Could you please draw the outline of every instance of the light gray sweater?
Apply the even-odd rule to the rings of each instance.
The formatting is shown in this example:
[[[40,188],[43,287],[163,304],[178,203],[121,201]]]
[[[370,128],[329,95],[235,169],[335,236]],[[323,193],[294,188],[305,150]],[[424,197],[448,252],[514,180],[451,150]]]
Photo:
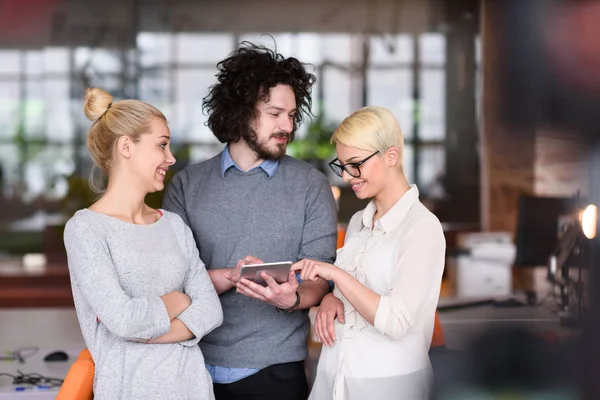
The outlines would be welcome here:
[[[331,189],[324,175],[308,164],[287,156],[281,160],[277,172],[271,178],[260,167],[244,173],[232,167],[223,176],[221,168],[221,153],[211,159],[188,167],[176,174],[168,188],[163,204],[164,208],[179,214],[192,230],[202,258],[208,269],[231,268],[244,256],[253,255],[268,262],[287,261],[295,262],[305,257],[333,263],[337,237],[336,208]],[[298,310],[292,313],[276,312],[275,307],[230,290],[220,296],[224,314],[224,324],[204,337],[199,344],[208,364],[224,367],[241,368],[262,368],[270,365],[304,360],[307,355],[307,337],[309,329],[308,310]]]
[[[131,224],[109,216],[85,209],[77,212],[67,223],[64,236],[75,306],[85,342],[92,355],[95,364],[94,393],[96,400],[135,399],[213,399],[212,382],[205,368],[203,356],[197,344],[202,337],[222,323],[222,310],[216,293],[198,253],[191,231],[176,214],[166,211],[156,223],[145,225]],[[163,335],[169,331],[170,322],[165,305],[159,297],[172,291],[182,291],[191,298],[192,304],[177,317],[196,335],[194,339],[174,344],[148,344],[131,341],[137,339],[147,339]]]

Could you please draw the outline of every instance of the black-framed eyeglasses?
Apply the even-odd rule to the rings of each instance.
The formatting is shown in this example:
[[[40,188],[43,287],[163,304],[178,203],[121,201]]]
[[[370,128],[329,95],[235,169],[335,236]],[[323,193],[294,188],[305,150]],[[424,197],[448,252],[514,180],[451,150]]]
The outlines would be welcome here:
[[[352,162],[343,164],[339,163],[339,159],[335,159],[331,161],[328,165],[337,176],[342,177],[344,170],[351,176],[357,178],[361,176],[360,166],[374,156],[380,152],[378,150],[372,154],[364,159],[358,162]]]

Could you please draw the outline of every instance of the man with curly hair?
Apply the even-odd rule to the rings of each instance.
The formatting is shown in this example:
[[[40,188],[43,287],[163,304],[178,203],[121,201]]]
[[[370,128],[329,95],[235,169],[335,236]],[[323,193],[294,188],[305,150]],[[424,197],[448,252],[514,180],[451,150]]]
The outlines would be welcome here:
[[[304,117],[311,112],[311,89],[315,79],[297,59],[284,57],[275,51],[245,41],[240,48],[218,64],[218,81],[203,100],[203,110],[209,114],[208,125],[213,133],[227,147],[216,157],[186,168],[174,176],[165,196],[164,208],[178,213],[192,229],[199,251],[221,300],[224,314],[224,325],[202,338],[200,345],[213,380],[216,399],[307,399],[307,386],[303,361],[307,355],[307,337],[309,330],[308,308],[318,305],[330,288],[326,280],[299,282],[293,271],[284,284],[278,284],[268,276],[263,276],[269,285],[265,287],[245,279],[237,280],[240,266],[245,263],[296,261],[306,258],[334,262],[337,236],[335,203],[326,177],[310,165],[286,155],[286,148]]]

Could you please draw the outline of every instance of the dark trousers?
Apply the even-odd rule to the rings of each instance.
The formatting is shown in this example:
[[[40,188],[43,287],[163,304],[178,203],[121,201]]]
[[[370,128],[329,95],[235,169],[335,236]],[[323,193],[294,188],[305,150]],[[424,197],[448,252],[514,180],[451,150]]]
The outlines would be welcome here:
[[[213,383],[216,400],[306,400],[308,396],[308,388],[304,368],[304,361],[272,365],[265,368],[254,374],[239,381],[227,384],[223,384]]]

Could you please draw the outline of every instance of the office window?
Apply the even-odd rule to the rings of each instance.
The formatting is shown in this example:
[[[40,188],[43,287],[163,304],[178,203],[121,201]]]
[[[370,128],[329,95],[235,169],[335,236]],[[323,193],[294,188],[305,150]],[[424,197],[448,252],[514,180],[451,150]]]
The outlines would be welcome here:
[[[42,60],[44,68],[43,71],[47,74],[67,74],[70,70],[70,49],[62,47],[48,47],[43,51],[42,56]]]
[[[26,182],[28,183],[28,191],[24,198],[27,200],[32,199],[42,193],[47,200],[55,200],[63,198],[66,195],[68,187],[66,179],[73,171],[74,167],[73,160],[74,160],[73,149],[71,146],[37,146],[30,149],[27,158],[24,169]]]
[[[9,139],[14,137],[19,126],[20,116],[20,104],[19,100],[21,93],[21,83],[17,80],[10,81],[8,80],[0,80],[0,138]]]
[[[443,141],[446,133],[445,118],[445,71],[441,69],[426,69],[420,72],[420,86],[421,90],[420,109],[420,138],[424,141]]]
[[[435,180],[443,168],[445,128],[445,37],[441,34],[411,35],[407,34],[363,35],[341,33],[285,32],[269,36],[256,33],[162,32],[138,32],[134,48],[104,48],[100,46],[55,47],[27,50],[0,49],[0,150],[3,154],[4,186],[16,184],[29,199],[46,192],[58,196],[62,189],[49,189],[41,180],[53,181],[47,175],[54,168],[49,162],[51,156],[41,159],[46,147],[62,158],[73,157],[73,162],[60,170],[63,175],[77,168],[84,175],[91,164],[84,144],[90,124],[83,114],[82,95],[87,86],[96,86],[105,89],[118,98],[138,98],[157,106],[168,118],[175,145],[187,147],[194,161],[205,159],[217,153],[222,147],[206,126],[207,116],[202,113],[202,100],[211,85],[216,82],[216,63],[228,56],[241,41],[247,40],[273,48],[276,40],[277,50],[286,56],[295,57],[305,63],[308,70],[317,76],[317,82],[313,89],[313,114],[323,113],[326,123],[334,126],[363,105],[377,105],[389,108],[398,118],[405,136],[405,154],[404,167],[409,180],[424,186],[423,190]],[[304,136],[312,120],[308,117],[297,133],[298,139]]]
[[[46,97],[45,82],[40,79],[28,79],[25,84],[26,90],[25,95],[27,100],[23,103],[24,111],[24,116],[23,121],[26,138],[35,138],[39,139],[44,138],[47,124],[55,121],[46,121],[47,109],[51,109],[53,106],[46,101]],[[67,100],[67,105],[63,104],[64,109],[60,111],[70,112],[69,104]],[[68,101],[68,92],[66,98]]]
[[[175,85],[176,89],[173,119],[172,129],[177,133],[174,139],[177,142],[204,143],[215,143],[217,140],[205,124],[207,117],[202,110],[202,99],[208,94],[208,87],[214,83],[214,77],[216,70],[205,68],[207,69],[198,69],[180,70],[175,73]]]
[[[143,72],[138,79],[138,93],[140,98],[158,108],[164,113],[168,120],[172,119],[173,115],[171,110],[172,106],[171,102],[173,89],[172,75],[168,69],[151,69]]]
[[[444,170],[445,164],[445,152],[442,145],[432,145],[428,146],[422,147],[419,155],[421,159],[418,165],[419,169],[420,186],[427,192],[440,183],[440,179]]]
[[[180,64],[206,64],[207,67],[214,66],[220,61],[226,58],[233,50],[233,38],[231,34],[184,33],[175,34],[175,61]]]
[[[115,74],[119,74],[123,72],[125,68],[126,61],[120,51],[104,49],[94,49],[87,47],[79,47],[74,50],[74,65],[76,70],[81,70],[85,68],[87,72],[94,74],[105,74],[110,73]]]
[[[66,77],[61,79],[48,79],[43,82],[44,98],[46,106],[45,121],[45,138],[50,141],[62,142],[67,143],[73,139],[74,133],[74,128],[70,105],[70,80]],[[81,113],[83,113],[83,104],[81,101],[80,105]]]
[[[3,62],[0,62],[0,75],[11,74],[18,74],[21,68],[22,56],[22,52],[18,50],[11,50],[7,49],[5,50],[0,50],[0,60]]]
[[[381,70],[370,68],[367,75],[367,90],[368,96],[366,105],[379,106],[387,108],[395,115],[399,122],[406,140],[411,141],[413,134],[414,113],[413,106],[413,83],[411,70],[408,68],[388,70],[387,69]]]
[[[427,195],[428,188],[436,177],[443,171],[443,143],[445,136],[445,41],[444,35],[432,33],[416,37],[407,34],[399,35],[370,35],[369,40],[369,63],[366,76],[367,105],[382,106],[392,111],[400,123],[405,139],[404,169],[408,180],[418,184],[422,192]]]
[[[445,163],[444,141],[446,136],[445,113],[446,104],[445,83],[446,43],[444,34],[434,33],[427,33],[418,36],[419,69],[418,129],[416,130],[418,137],[413,140],[416,157],[414,161],[415,174],[415,180],[419,185],[420,191],[426,196],[435,196],[438,192],[439,180],[444,171]]]
[[[142,69],[149,68],[168,68],[173,59],[174,53],[172,47],[174,39],[173,35],[169,33],[140,32],[137,35],[136,41],[139,54],[140,65]]]
[[[342,70],[332,67],[323,67],[321,76],[323,92],[322,96],[323,108],[326,120],[333,122],[337,124],[353,112],[356,108],[350,100],[353,96],[352,74],[346,70]]]
[[[49,47],[45,49],[0,51],[0,122],[1,183],[3,195],[17,198],[27,202],[41,196],[47,199],[57,199],[65,194],[65,177],[72,172],[73,156],[71,147],[75,132],[71,94],[72,85],[71,66],[71,50],[63,47]],[[82,110],[81,99],[78,103]]]
[[[2,177],[3,182],[0,182],[0,197],[3,193],[5,197],[12,198],[15,190],[19,183],[19,178],[20,158],[19,149],[17,145],[9,143],[4,143],[0,142],[0,174]]]

